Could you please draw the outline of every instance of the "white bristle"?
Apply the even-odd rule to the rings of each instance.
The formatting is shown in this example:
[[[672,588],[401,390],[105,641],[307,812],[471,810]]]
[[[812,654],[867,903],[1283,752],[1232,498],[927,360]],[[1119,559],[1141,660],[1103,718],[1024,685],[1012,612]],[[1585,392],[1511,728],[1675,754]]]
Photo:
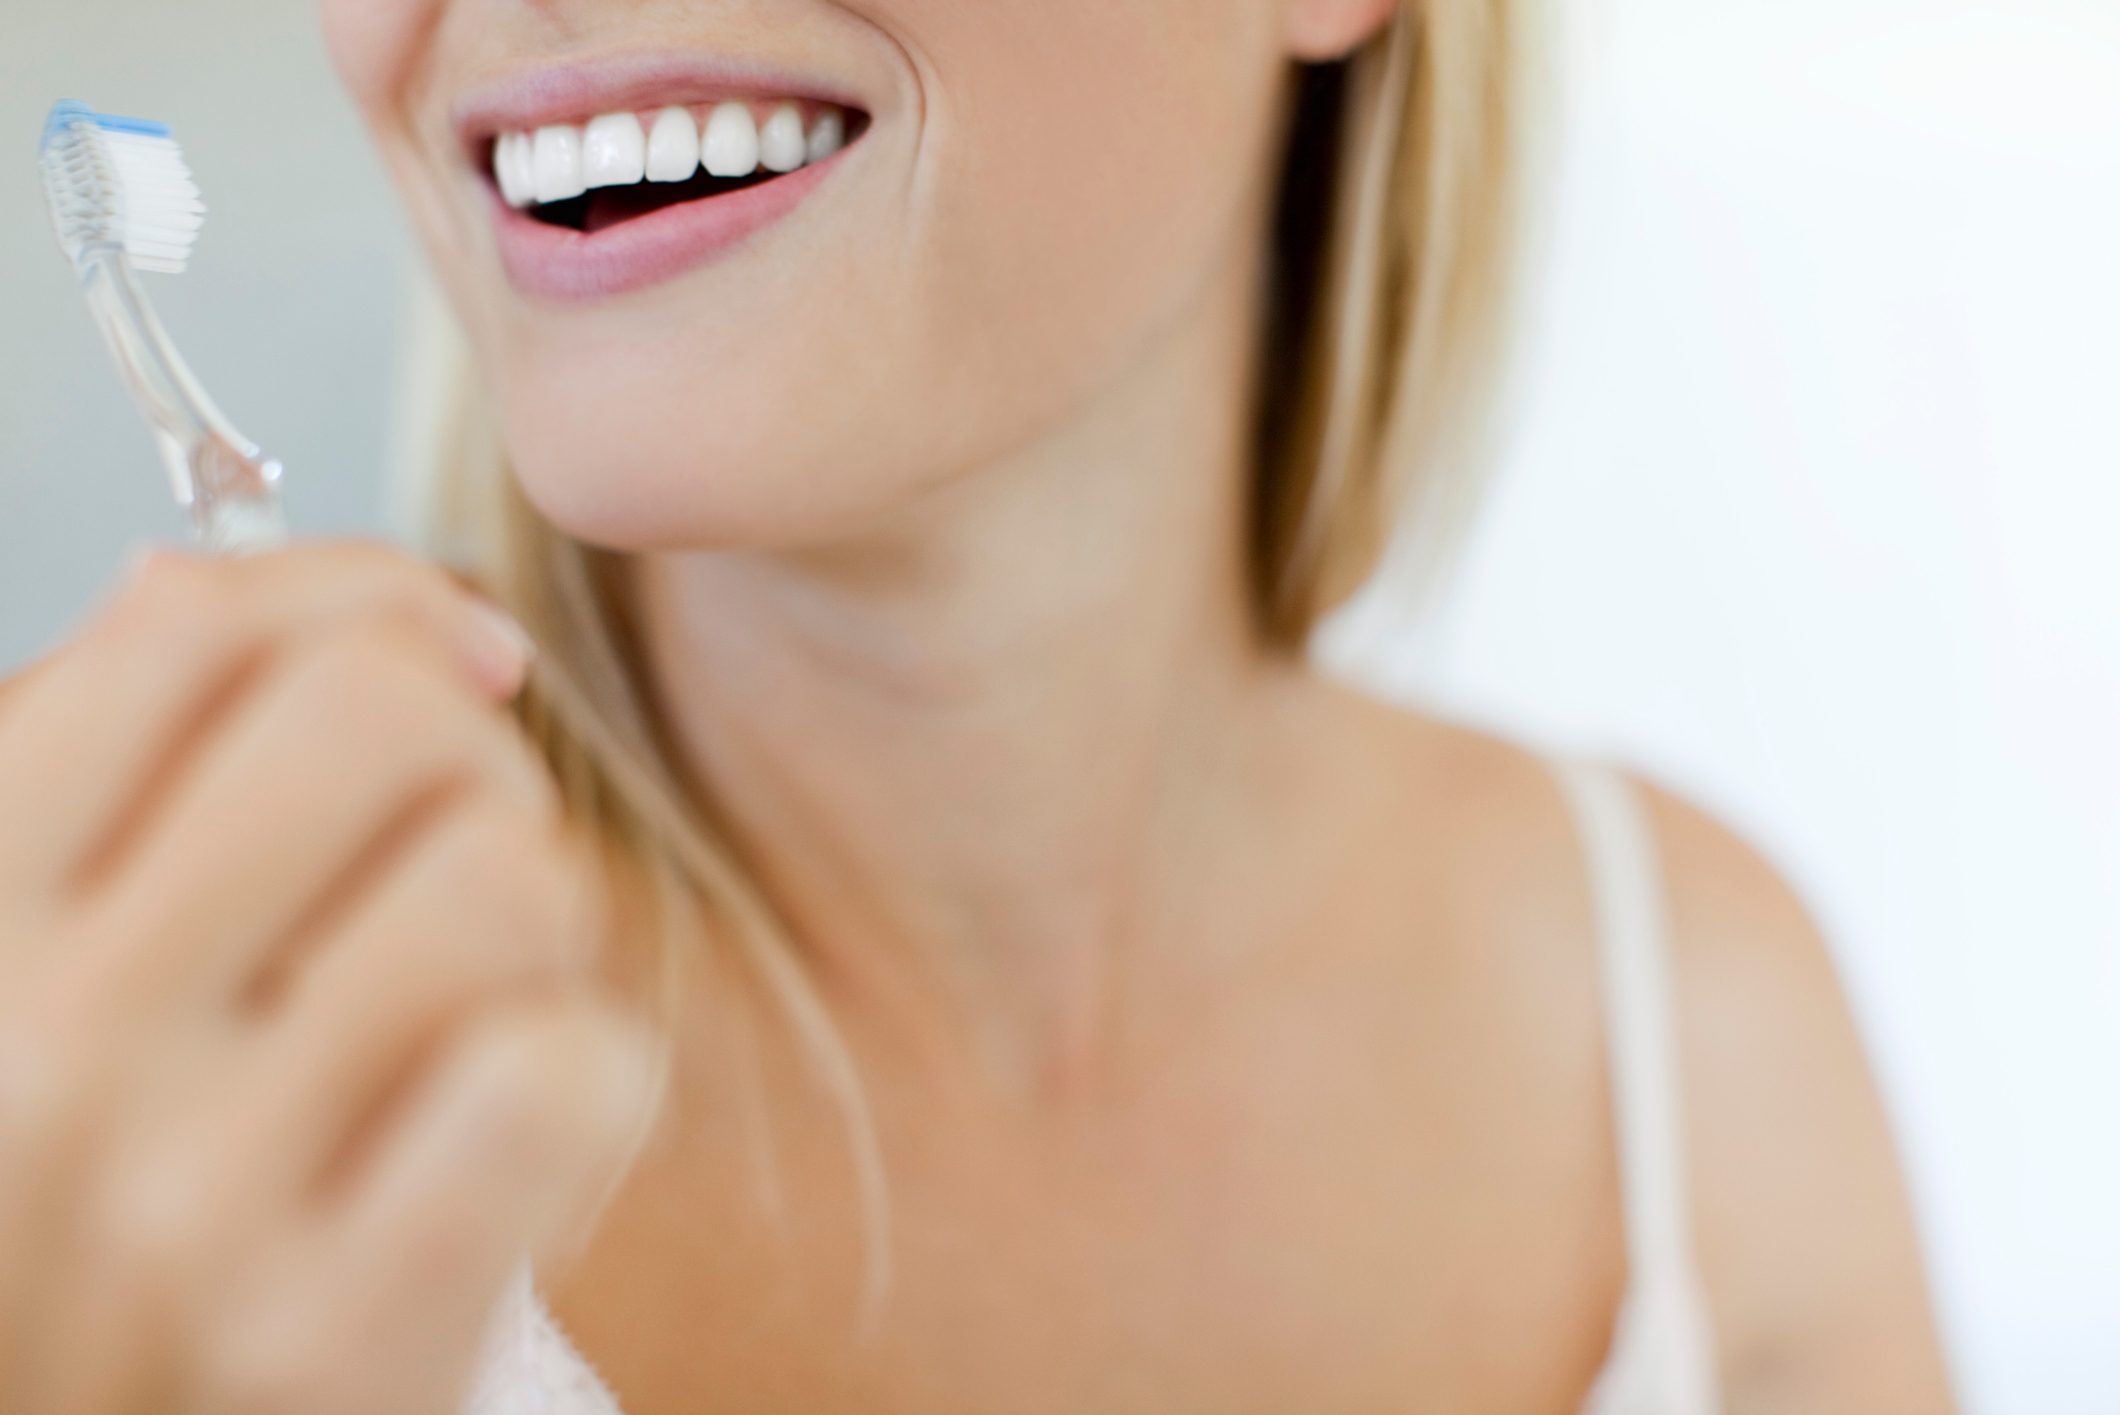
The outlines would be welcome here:
[[[139,269],[170,274],[183,273],[205,220],[205,205],[174,138],[108,129],[82,117],[66,124],[48,138],[41,160],[56,229],[70,259],[79,260],[84,252],[97,245],[120,245]]]

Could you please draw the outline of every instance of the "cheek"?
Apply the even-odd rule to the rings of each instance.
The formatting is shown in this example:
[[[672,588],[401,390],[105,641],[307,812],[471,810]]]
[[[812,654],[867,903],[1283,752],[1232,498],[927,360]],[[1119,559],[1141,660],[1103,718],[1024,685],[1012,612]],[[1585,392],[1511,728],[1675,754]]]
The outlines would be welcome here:
[[[410,65],[418,48],[420,36],[431,27],[444,0],[319,0],[319,17],[327,50],[348,92],[371,118],[380,110],[397,77]]]
[[[950,313],[953,346],[979,350],[977,368],[1016,371],[1022,385],[1056,400],[1080,395],[1172,319],[1256,222],[1256,188],[1279,63],[1265,5],[1243,0],[1078,0],[1008,4],[958,7],[960,33],[934,38],[942,98],[930,116],[935,249],[923,252],[938,283],[935,304]]]

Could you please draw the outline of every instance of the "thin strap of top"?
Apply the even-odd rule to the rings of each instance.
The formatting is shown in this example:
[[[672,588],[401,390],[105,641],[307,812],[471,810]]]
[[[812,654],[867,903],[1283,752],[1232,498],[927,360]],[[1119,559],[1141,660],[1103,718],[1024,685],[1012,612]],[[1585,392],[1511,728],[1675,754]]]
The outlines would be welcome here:
[[[1713,1342],[1694,1262],[1664,884],[1652,832],[1637,792],[1622,775],[1602,764],[1563,758],[1550,761],[1576,822],[1593,893],[1602,977],[1609,1078],[1615,1115],[1630,1281],[1618,1331],[1603,1408],[1705,1415],[1718,1409]]]

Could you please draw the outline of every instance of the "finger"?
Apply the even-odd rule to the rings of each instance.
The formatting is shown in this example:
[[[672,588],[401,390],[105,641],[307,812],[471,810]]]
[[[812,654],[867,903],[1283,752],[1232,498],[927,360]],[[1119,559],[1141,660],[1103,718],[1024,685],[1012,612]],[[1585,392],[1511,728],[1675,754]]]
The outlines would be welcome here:
[[[363,874],[418,829],[423,815],[457,792],[478,791],[548,834],[561,828],[557,791],[515,727],[456,688],[428,638],[387,624],[365,624],[311,641],[256,691],[170,791],[174,801],[147,829],[121,874],[96,904],[96,936],[115,940],[126,956],[92,962],[131,1005],[165,1010],[180,999],[213,1006],[240,998],[302,923],[330,911],[333,893],[359,890]]]
[[[421,624],[454,649],[463,668],[490,696],[505,700],[522,687],[525,670],[535,650],[520,625],[456,572],[377,541],[312,542],[262,555],[248,555],[217,562],[241,599],[279,598],[304,611],[285,623],[297,626],[319,620],[328,622],[358,613],[396,609],[407,621]]]
[[[498,699],[518,688],[525,659],[520,632],[438,570],[381,547],[315,547],[213,563],[169,552],[152,557],[128,580],[82,638],[14,686],[0,718],[0,803],[36,829],[0,829],[0,888],[54,889],[79,872],[111,836],[154,775],[212,720],[215,710],[259,659],[291,638],[358,614],[393,617],[421,626],[450,649],[474,683]]]
[[[467,1376],[466,1362],[507,1279],[525,1254],[535,1257],[581,1222],[609,1188],[652,1099],[652,1056],[640,1031],[601,1005],[555,1000],[493,1012],[464,1034],[422,1086],[333,1229],[332,1292],[339,1305],[337,1325],[410,1364]]]
[[[0,723],[4,721],[10,705],[46,665],[43,660],[23,666],[10,675],[0,678]]]
[[[245,1179],[270,1195],[310,1190],[393,1082],[476,1007],[524,985],[586,978],[601,931],[603,898],[582,851],[557,851],[527,830],[519,813],[481,805],[451,812],[407,852],[361,906],[309,953],[286,994],[246,1049],[255,1079],[232,1100],[229,1144],[256,1157]]]
[[[37,1369],[52,1346],[51,1326],[64,1306],[64,1293],[55,1290],[54,1275],[64,1273],[66,1248],[74,1240],[74,1217],[95,1163],[108,1107],[100,1102],[123,1082],[106,1049],[99,1048],[93,1025],[67,1008],[24,995],[0,993],[0,1255],[0,1410],[47,1408],[5,1381]]]
[[[395,612],[407,622],[421,625],[451,647],[463,669],[489,696],[502,701],[519,691],[535,647],[517,622],[455,572],[377,541],[308,542],[298,547],[217,562],[237,597],[247,600],[277,599],[291,607],[293,614],[277,616],[274,622],[286,628],[342,620],[354,614]]]

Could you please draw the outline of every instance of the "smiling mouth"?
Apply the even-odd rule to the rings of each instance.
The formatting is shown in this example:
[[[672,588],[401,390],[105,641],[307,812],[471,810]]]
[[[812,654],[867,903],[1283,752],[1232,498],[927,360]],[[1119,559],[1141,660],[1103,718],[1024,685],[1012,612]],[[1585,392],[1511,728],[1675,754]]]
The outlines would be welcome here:
[[[487,177],[507,206],[544,225],[591,235],[679,206],[702,204],[775,181],[828,158],[860,138],[868,126],[868,115],[860,110],[821,101],[731,99],[716,103],[608,113],[581,123],[560,123],[496,135],[483,149]]]

